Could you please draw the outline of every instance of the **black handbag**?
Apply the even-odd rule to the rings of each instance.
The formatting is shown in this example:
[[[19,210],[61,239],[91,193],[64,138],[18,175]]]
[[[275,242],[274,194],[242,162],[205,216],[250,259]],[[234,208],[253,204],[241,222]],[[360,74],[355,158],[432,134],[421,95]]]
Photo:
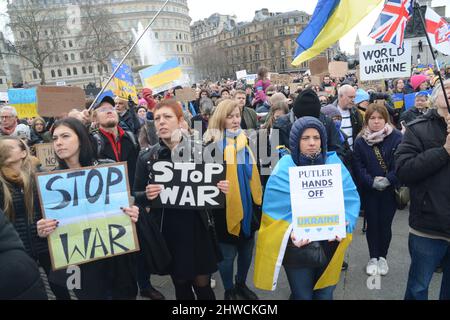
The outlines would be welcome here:
[[[300,248],[294,245],[290,239],[286,248],[285,255],[283,261],[283,265],[288,267],[303,268],[323,268],[330,262],[322,246],[321,242],[317,241],[312,242],[305,246]]]

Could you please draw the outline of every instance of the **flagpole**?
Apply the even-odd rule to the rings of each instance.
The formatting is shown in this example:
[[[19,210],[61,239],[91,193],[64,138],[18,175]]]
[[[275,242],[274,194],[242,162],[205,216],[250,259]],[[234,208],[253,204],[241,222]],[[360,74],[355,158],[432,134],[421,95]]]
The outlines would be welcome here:
[[[435,64],[438,69],[438,73],[439,79],[442,89],[444,93],[444,97],[449,112],[450,114],[450,105],[444,86],[444,82],[440,71],[440,67],[436,57],[434,53],[432,45],[426,29],[426,26],[424,18],[420,9],[420,5],[418,4],[416,0],[414,0],[414,9],[418,10],[421,21],[425,34],[431,53]]]
[[[102,95],[106,88],[112,80],[119,69],[125,60],[137,44],[147,31],[153,23],[155,20],[166,6],[169,1],[170,0],[166,0],[165,2],[150,22],[127,52],[115,69],[109,78],[105,85],[104,84],[101,90],[97,95],[87,111],[91,111],[97,101],[101,95]]]

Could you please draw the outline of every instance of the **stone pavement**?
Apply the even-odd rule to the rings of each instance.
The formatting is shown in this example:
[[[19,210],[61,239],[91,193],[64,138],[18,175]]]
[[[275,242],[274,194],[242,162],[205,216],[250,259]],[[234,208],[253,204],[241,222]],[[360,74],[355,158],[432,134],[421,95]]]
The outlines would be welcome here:
[[[353,241],[347,253],[346,261],[349,265],[348,271],[342,272],[340,282],[337,287],[334,294],[335,300],[403,300],[408,275],[410,260],[408,249],[408,210],[403,210],[396,213],[393,224],[393,236],[389,253],[388,260],[390,271],[387,276],[381,277],[379,289],[370,290],[367,286],[367,281],[368,277],[365,272],[365,267],[369,259],[367,243],[365,236],[362,231],[363,218],[359,219],[358,224],[353,237]],[[256,292],[260,299],[271,300],[287,300],[291,292],[283,268],[280,274],[277,290],[273,292],[262,291],[254,288],[253,283],[253,266],[249,272],[247,284],[250,288]],[[152,276],[152,284],[166,296],[166,299],[174,300],[175,296],[173,286],[168,276]],[[430,300],[438,300],[440,284],[442,278],[441,274],[435,274],[430,285],[429,296]],[[223,299],[224,292],[219,273],[214,274],[216,281],[216,288],[214,289],[217,299]],[[54,298],[50,291],[50,298]],[[139,296],[138,299],[146,299]]]

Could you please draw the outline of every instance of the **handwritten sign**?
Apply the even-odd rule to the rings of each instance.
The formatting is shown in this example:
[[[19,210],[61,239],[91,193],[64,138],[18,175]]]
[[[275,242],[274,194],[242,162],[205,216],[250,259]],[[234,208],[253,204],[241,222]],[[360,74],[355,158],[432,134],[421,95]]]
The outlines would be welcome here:
[[[379,44],[367,46],[361,46],[360,51],[360,79],[364,81],[369,80],[374,80],[394,78],[409,77],[411,76],[411,41],[405,41],[403,47],[398,47],[392,44],[388,43]]]
[[[237,80],[244,79],[247,77],[247,71],[245,70],[240,70],[242,71],[238,71],[237,70],[236,75]]]
[[[49,171],[55,169],[58,164],[52,143],[45,143],[41,144],[36,144],[34,145],[36,153],[36,157],[40,160],[41,166],[44,171]]]
[[[289,173],[294,232],[297,238],[312,241],[318,241],[335,239],[336,235],[341,238],[346,238],[346,229],[344,199],[341,169],[341,165],[328,165],[296,167],[290,168]]]
[[[163,190],[157,199],[152,201],[152,207],[158,207],[183,209],[202,208],[223,208],[225,201],[225,196],[217,187],[218,182],[225,179],[225,168],[222,164],[210,163],[201,164],[189,163],[176,163],[165,161],[155,161],[152,167],[153,184],[159,184],[163,186]]]
[[[248,74],[246,77],[246,83],[249,85],[254,85],[256,81],[257,77],[257,74]]]
[[[130,196],[126,163],[117,163],[104,166],[90,167],[74,170],[67,170],[37,175],[37,182],[42,210],[45,219],[56,219],[59,223],[59,227],[48,237],[52,266],[54,270],[62,269],[70,265],[78,265],[105,258],[134,252],[139,250],[135,226],[129,217],[122,212],[121,207],[130,207]]]

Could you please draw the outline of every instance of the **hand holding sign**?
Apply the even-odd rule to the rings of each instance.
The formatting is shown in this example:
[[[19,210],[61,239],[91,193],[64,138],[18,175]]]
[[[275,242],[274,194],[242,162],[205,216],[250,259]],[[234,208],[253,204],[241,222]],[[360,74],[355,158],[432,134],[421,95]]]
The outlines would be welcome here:
[[[131,219],[133,223],[137,223],[139,216],[139,209],[137,206],[133,206],[129,208],[121,208],[124,213],[128,215]]]
[[[292,231],[291,234],[291,239],[295,246],[297,246],[299,248],[303,247],[311,243],[312,242],[307,239],[305,240],[302,239],[298,240],[297,239],[295,235],[294,231]]]
[[[43,219],[42,219],[37,222],[37,232],[39,237],[44,238],[48,237],[54,230],[58,227],[59,223],[56,219],[51,220]]]
[[[151,184],[146,186],[146,193],[147,199],[152,201],[153,200],[157,198],[162,191],[163,190],[163,186],[159,185]]]

